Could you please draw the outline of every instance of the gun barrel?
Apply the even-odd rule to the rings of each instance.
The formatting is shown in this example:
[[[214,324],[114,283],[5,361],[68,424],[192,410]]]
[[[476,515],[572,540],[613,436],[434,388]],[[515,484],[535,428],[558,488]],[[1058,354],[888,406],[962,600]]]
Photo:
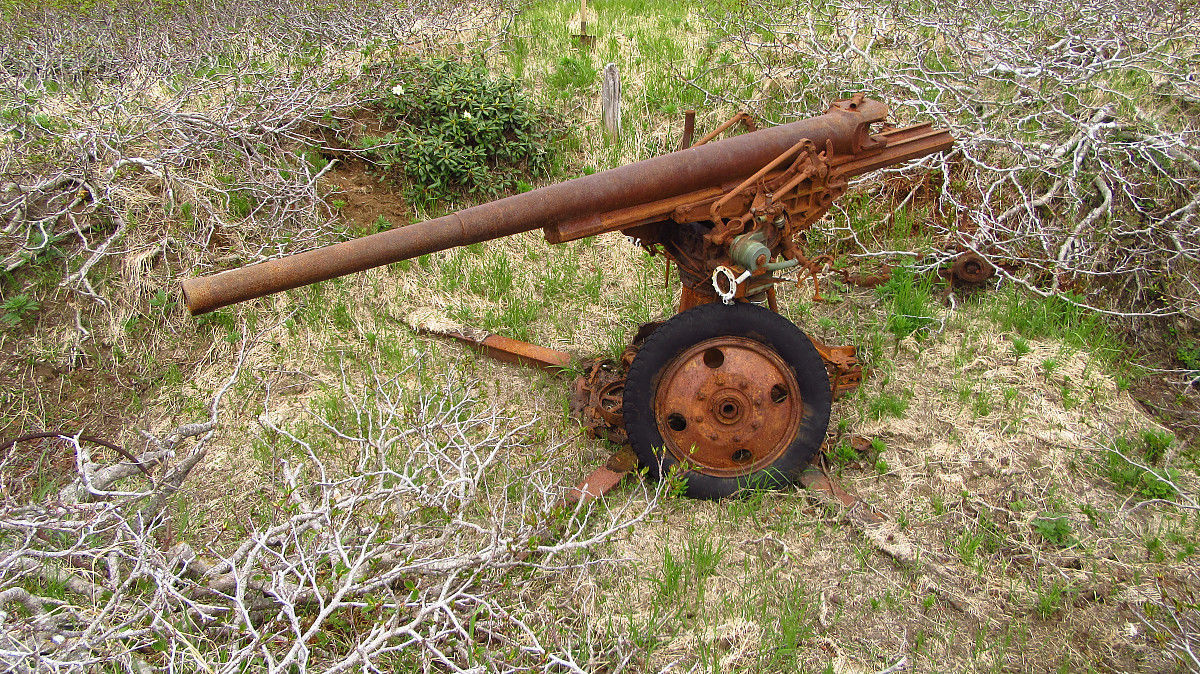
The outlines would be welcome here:
[[[809,138],[819,148],[833,147],[835,154],[855,156],[879,143],[869,135],[869,124],[883,121],[889,109],[881,102],[860,98],[836,103],[822,116],[764,129],[541,188],[469,208],[445,216],[281,258],[182,282],[185,304],[194,316],[223,306],[446,249],[484,241],[550,226],[556,223],[688,193],[750,175],[803,138]]]

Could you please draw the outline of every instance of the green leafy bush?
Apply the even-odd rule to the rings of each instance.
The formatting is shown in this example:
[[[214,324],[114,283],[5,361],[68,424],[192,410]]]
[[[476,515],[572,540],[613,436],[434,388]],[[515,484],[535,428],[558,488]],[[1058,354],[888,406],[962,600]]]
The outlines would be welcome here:
[[[517,188],[520,179],[540,178],[549,174],[552,164],[550,121],[523,97],[515,80],[491,76],[484,67],[449,60],[400,63],[396,83],[382,100],[385,121],[398,127],[393,132],[365,139],[363,145],[380,168],[407,177],[406,199],[421,206],[466,195],[490,198]]]

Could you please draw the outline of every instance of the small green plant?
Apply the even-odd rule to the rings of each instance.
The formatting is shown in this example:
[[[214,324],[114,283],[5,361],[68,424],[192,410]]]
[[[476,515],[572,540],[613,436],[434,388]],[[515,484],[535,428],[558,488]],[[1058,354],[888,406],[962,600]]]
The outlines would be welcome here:
[[[1186,369],[1196,371],[1200,371],[1200,341],[1194,340],[1189,340],[1185,343],[1177,348],[1177,357]]]
[[[244,192],[239,190],[231,191],[227,196],[228,212],[235,218],[243,219],[249,216],[253,212],[254,208],[251,196]]]
[[[1067,588],[1062,582],[1056,579],[1049,587],[1039,584],[1036,590],[1037,596],[1034,609],[1036,614],[1043,619],[1047,619],[1054,615],[1062,608],[1064,592]]]
[[[1019,360],[1023,356],[1029,354],[1031,351],[1031,347],[1026,339],[1019,337],[1014,337],[1012,344],[1012,348],[1015,358]]]
[[[1167,431],[1161,431],[1154,429],[1144,429],[1139,436],[1143,454],[1149,463],[1159,463],[1164,460],[1168,451],[1174,446],[1176,439],[1174,435]]]
[[[835,445],[830,456],[835,463],[845,466],[858,460],[858,453],[854,450],[849,441],[844,441]]]
[[[1059,360],[1053,357],[1047,357],[1040,362],[1040,367],[1045,377],[1049,379],[1053,377],[1055,371],[1057,371],[1061,364]]]
[[[169,311],[175,307],[176,303],[172,296],[163,289],[159,289],[149,299],[149,304],[156,309],[163,311]]]
[[[977,551],[983,543],[984,539],[983,535],[977,532],[969,531],[965,531],[956,539],[954,547],[960,558],[965,565],[969,567],[975,568],[977,560]]]
[[[669,498],[681,498],[686,494],[688,484],[687,471],[680,462],[671,466],[668,471],[665,481],[665,495]]]
[[[1161,563],[1165,561],[1166,557],[1162,539],[1155,535],[1152,535],[1143,540],[1146,548],[1147,557],[1157,563]]]
[[[27,294],[21,293],[8,298],[0,304],[0,324],[10,328],[19,324],[27,317],[39,309],[40,305]]]
[[[1058,513],[1044,512],[1041,517],[1034,520],[1032,524],[1034,529],[1042,539],[1053,546],[1062,548],[1069,547],[1078,543],[1072,532],[1069,520],[1064,516]]]
[[[870,417],[877,420],[887,417],[902,418],[909,405],[912,395],[908,390],[902,393],[882,392],[868,402],[867,410]]]
[[[690,584],[695,586],[698,598],[703,600],[706,585],[705,581],[719,569],[726,553],[725,543],[723,539],[697,533],[696,537],[688,541],[685,547],[684,556],[688,566],[688,573],[690,577]]]
[[[985,390],[979,390],[975,395],[971,407],[973,412],[976,417],[985,417],[991,414],[994,408],[990,393]]]

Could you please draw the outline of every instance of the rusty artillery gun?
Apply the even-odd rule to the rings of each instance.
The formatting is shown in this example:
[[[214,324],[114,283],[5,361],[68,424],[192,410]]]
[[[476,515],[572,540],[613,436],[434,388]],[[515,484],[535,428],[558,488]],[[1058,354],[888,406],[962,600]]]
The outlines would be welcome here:
[[[829,347],[810,337],[776,311],[776,273],[791,269],[816,275],[818,269],[796,242],[846,190],[849,177],[951,148],[954,138],[926,123],[896,129],[885,125],[887,105],[861,96],[835,102],[824,115],[711,142],[712,134],[692,146],[687,132],[681,150],[458,211],[445,216],[298,254],[183,282],[183,295],[192,314],[429,253],[539,229],[554,244],[617,230],[635,243],[675,263],[683,288],[676,316],[642,328],[620,363],[591,363],[574,390],[578,409],[594,433],[629,445],[654,479],[679,466],[691,497],[720,498],[747,486],[770,488],[795,483],[824,440],[834,394],[856,386],[861,375],[852,347]],[[570,356],[493,336],[480,345],[520,360],[565,365]]]

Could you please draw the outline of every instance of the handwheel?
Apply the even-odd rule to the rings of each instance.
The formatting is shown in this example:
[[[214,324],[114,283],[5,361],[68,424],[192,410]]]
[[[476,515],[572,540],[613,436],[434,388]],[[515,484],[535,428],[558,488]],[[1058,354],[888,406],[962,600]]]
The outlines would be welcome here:
[[[629,441],[650,476],[658,480],[677,464],[687,480],[687,495],[694,498],[718,499],[736,494],[742,488],[779,488],[795,484],[824,439],[831,409],[831,389],[824,363],[806,335],[785,317],[754,305],[712,303],[689,309],[664,322],[643,344],[628,370],[622,411]]]

